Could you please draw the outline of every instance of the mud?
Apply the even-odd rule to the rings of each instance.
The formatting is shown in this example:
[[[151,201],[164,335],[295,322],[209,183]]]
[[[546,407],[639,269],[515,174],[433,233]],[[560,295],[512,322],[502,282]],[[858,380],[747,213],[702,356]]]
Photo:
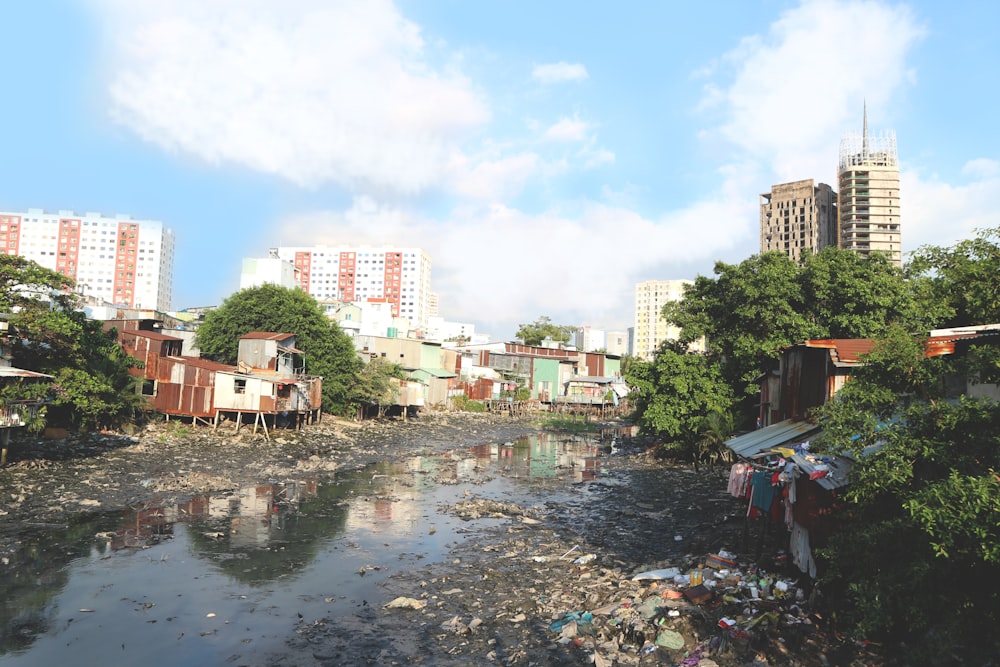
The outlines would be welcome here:
[[[476,526],[476,540],[456,543],[446,558],[396,572],[383,583],[386,600],[404,599],[397,606],[359,603],[348,613],[299,619],[280,650],[253,664],[284,665],[585,665],[870,665],[882,662],[868,648],[838,636],[809,600],[810,588],[782,559],[780,535],[768,540],[758,558],[755,539],[746,540],[740,504],[726,494],[727,469],[676,467],[654,459],[642,441],[617,438],[600,449],[611,465],[588,471],[566,470],[573,493],[548,501],[544,487],[509,502],[479,497],[469,488],[465,500],[437,510]],[[157,502],[179,502],[194,494],[235,489],[261,481],[361,468],[374,462],[506,442],[537,429],[531,421],[490,416],[425,414],[416,420],[357,424],[328,419],[301,432],[275,431],[269,441],[245,428],[239,433],[178,424],[157,424],[134,435],[101,434],[55,441],[24,439],[13,443],[8,466],[0,472],[0,556],[14,551],[25,531],[67,522],[77,514]],[[773,581],[788,581],[788,595],[755,599],[745,585],[718,576],[711,601],[694,605],[678,595],[686,586],[671,580],[632,580],[637,573],[673,567],[684,574],[720,549],[734,553],[744,575],[753,567]],[[734,627],[719,627],[720,618],[735,621]]]

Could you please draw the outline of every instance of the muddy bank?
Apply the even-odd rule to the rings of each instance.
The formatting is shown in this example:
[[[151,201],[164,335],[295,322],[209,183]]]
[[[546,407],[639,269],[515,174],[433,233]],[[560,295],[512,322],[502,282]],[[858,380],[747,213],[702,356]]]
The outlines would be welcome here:
[[[287,632],[284,647],[262,659],[234,659],[233,664],[290,665],[392,664],[463,665],[695,664],[712,665],[876,664],[875,657],[831,635],[822,617],[796,598],[795,576],[771,556],[758,560],[742,552],[741,504],[726,495],[725,470],[672,467],[651,459],[638,441],[618,441],[600,446],[603,463],[591,470],[567,470],[555,503],[543,487],[511,499],[482,498],[473,484],[464,490],[465,500],[437,508],[437,513],[465,520],[476,539],[454,543],[446,558],[399,567],[381,584],[387,605],[341,599],[337,614],[305,614]],[[12,549],[24,531],[67,521],[77,515],[156,503],[169,504],[197,494],[237,489],[247,485],[361,468],[367,464],[423,454],[441,456],[490,443],[504,443],[537,429],[531,421],[489,416],[427,414],[415,421],[354,424],[328,419],[302,433],[277,431],[269,441],[246,430],[237,433],[161,423],[132,436],[101,434],[66,441],[21,441],[12,448],[11,464],[0,473],[0,546]],[[712,553],[731,550],[747,575],[751,564],[773,579],[787,579],[793,588],[788,599],[753,598],[748,588],[719,577],[712,601],[695,604],[677,596],[686,586],[671,580],[633,580],[639,572],[672,568],[685,573]],[[510,464],[500,474],[517,476],[524,471]],[[734,628],[719,627],[720,618],[734,620]]]
[[[118,509],[154,501],[169,504],[195,494],[237,489],[249,483],[287,478],[297,474],[359,468],[378,460],[396,459],[420,450],[439,451],[517,437],[536,428],[530,419],[517,420],[489,415],[428,413],[415,420],[372,421],[357,423],[328,417],[302,431],[274,430],[269,439],[245,426],[237,433],[233,428],[213,429],[174,421],[151,424],[132,435],[116,433],[98,433],[53,440],[19,434],[12,444],[7,466],[0,471],[0,535],[15,532],[25,524],[59,523],[75,512]]]

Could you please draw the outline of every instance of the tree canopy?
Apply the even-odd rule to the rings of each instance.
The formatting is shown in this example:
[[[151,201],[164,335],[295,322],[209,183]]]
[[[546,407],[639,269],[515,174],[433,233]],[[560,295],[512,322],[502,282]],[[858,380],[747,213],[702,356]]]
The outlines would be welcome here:
[[[47,397],[48,401],[46,420],[48,424],[83,429],[112,428],[134,420],[141,411],[142,399],[136,392],[136,380],[128,371],[139,364],[118,345],[114,331],[104,331],[101,322],[90,320],[78,308],[77,298],[70,290],[74,282],[63,275],[18,256],[0,255],[0,305],[9,315],[14,366],[54,376],[52,383],[22,382],[4,388],[4,400]]]
[[[825,450],[850,452],[857,461],[845,498],[849,506],[839,514],[841,525],[819,554],[826,566],[819,579],[825,593],[847,620],[865,636],[907,647],[904,661],[925,662],[926,654],[947,655],[959,648],[970,664],[984,664],[1000,651],[995,628],[1000,618],[1000,588],[984,583],[1000,581],[1000,445],[1000,405],[994,400],[965,397],[949,400],[949,379],[975,371],[976,359],[995,367],[991,355],[971,355],[962,360],[925,357],[923,340],[896,330],[880,343],[835,398],[820,410],[820,423],[824,430],[817,444]]]
[[[290,289],[270,284],[240,290],[227,298],[221,306],[207,314],[197,333],[197,343],[203,355],[223,363],[236,364],[240,337],[254,331],[264,331],[296,334],[296,346],[305,353],[306,372],[323,377],[323,409],[336,414],[350,414],[357,406],[358,397],[356,384],[362,367],[351,340],[336,323],[327,318],[313,297],[298,288]]]
[[[852,251],[828,248],[815,255],[808,255],[798,264],[781,252],[769,252],[753,256],[737,265],[716,262],[713,278],[701,276],[685,288],[684,300],[666,305],[663,317],[682,329],[682,342],[692,342],[704,336],[709,353],[720,362],[725,379],[731,384],[735,397],[754,398],[759,388],[756,378],[779,358],[780,348],[809,339],[872,337],[884,334],[889,326],[896,324],[918,331],[926,329],[933,314],[910,290],[902,272],[881,255],[866,257]]]
[[[714,413],[729,411],[734,400],[729,386],[724,380],[719,367],[704,355],[687,353],[667,343],[661,346],[652,362],[632,361],[623,375],[631,388],[630,399],[634,405],[638,424],[644,431],[658,434],[669,440],[668,450],[681,457],[694,456],[708,416]]]
[[[908,267],[914,281],[921,277],[925,282],[925,303],[938,305],[943,311],[935,322],[937,328],[953,327],[1000,322],[1000,228],[979,229],[974,238],[961,241],[950,248],[923,246],[913,253]]]
[[[577,327],[570,325],[555,325],[548,316],[541,316],[533,323],[521,324],[516,334],[517,338],[523,341],[524,345],[535,346],[540,346],[546,338],[562,343],[569,343],[576,331]]]

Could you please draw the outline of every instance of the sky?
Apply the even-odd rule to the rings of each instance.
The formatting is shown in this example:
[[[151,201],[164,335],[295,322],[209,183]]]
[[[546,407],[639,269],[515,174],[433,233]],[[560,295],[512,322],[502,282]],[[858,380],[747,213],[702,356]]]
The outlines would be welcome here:
[[[446,320],[471,323],[497,340],[511,340],[519,325],[548,316],[554,323],[620,331],[632,325],[636,282],[712,275],[716,262],[738,263],[759,252],[759,195],[778,183],[810,178],[835,186],[840,139],[860,130],[866,106],[870,131],[895,130],[901,167],[901,219],[904,256],[922,245],[950,246],[982,229],[1000,226],[1000,136],[997,129],[1000,4],[989,0],[894,2],[867,0],[736,0],[715,3],[468,0],[37,0],[0,4],[6,47],[0,70],[6,102],[0,106],[0,210],[96,211],[161,221],[175,232],[174,310],[217,304],[238,290],[241,261],[280,245],[368,245],[422,248],[432,259],[431,285]]]

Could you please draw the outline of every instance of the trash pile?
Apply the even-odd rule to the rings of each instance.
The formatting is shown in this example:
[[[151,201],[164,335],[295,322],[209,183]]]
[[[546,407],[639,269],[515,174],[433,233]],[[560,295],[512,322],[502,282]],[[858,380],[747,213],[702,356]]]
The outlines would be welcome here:
[[[739,564],[734,554],[721,551],[706,556],[683,570],[676,566],[643,571],[615,582],[615,570],[601,570],[596,554],[588,554],[575,559],[573,563],[582,578],[602,577],[614,589],[612,599],[597,606],[567,610],[554,617],[548,628],[559,644],[572,644],[586,651],[596,665],[630,664],[651,663],[647,657],[657,653],[661,664],[708,667],[720,664],[713,659],[723,655],[743,663],[739,656],[753,656],[766,648],[785,654],[785,635],[794,635],[797,643],[814,631],[814,620],[805,608],[807,593],[796,581],[764,571],[755,564]]]

